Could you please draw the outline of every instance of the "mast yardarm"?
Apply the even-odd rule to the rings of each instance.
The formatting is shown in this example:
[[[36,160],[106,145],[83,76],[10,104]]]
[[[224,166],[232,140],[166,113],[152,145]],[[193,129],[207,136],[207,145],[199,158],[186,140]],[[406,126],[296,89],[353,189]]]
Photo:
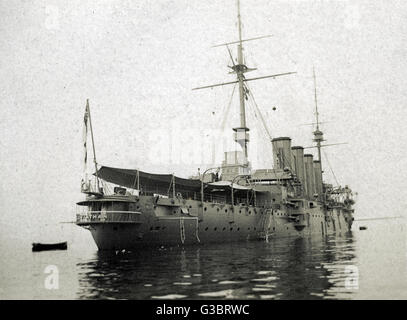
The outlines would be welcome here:
[[[247,86],[245,83],[249,81],[258,80],[268,78],[274,78],[280,76],[296,73],[297,72],[289,72],[270,75],[246,79],[243,73],[256,70],[255,68],[248,68],[244,62],[242,42],[270,37],[271,35],[262,36],[248,39],[242,39],[242,28],[240,10],[240,1],[237,0],[237,8],[238,28],[239,40],[215,46],[213,47],[226,46],[233,66],[229,66],[233,71],[230,73],[235,73],[238,80],[194,88],[191,90],[210,88],[232,84],[239,84],[239,95],[240,117],[240,127],[234,128],[234,140],[242,147],[243,153],[243,166],[249,166],[248,157],[249,129],[246,122],[246,117],[245,100],[247,100],[249,91]],[[229,47],[229,45],[237,43],[237,65],[235,62]]]

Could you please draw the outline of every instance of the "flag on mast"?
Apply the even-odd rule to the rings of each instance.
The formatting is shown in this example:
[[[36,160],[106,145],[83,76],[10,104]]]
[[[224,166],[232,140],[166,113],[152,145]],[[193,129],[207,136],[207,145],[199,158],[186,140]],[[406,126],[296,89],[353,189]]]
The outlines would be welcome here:
[[[84,157],[84,161],[83,178],[81,183],[81,187],[82,191],[87,191],[89,190],[89,186],[87,174],[87,145],[88,129],[89,109],[89,101],[87,98],[87,100],[84,117],[83,136]]]

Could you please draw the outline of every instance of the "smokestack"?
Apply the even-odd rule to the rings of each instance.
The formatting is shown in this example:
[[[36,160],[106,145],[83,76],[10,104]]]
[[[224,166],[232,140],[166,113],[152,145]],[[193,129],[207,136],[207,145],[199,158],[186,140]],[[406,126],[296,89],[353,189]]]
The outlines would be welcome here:
[[[305,175],[306,179],[307,189],[307,195],[309,199],[314,199],[315,189],[315,180],[313,162],[313,155],[311,154],[304,154]]]
[[[315,190],[318,195],[318,199],[322,201],[323,197],[323,187],[321,166],[321,162],[318,160],[314,160],[313,163],[314,170],[315,184]]]
[[[297,177],[300,181],[302,185],[302,195],[306,195],[306,181],[305,177],[304,156],[304,148],[300,146],[293,146],[292,148],[291,146],[292,153],[292,157],[293,169]]]
[[[276,138],[272,139],[273,154],[274,166],[275,169],[280,168],[278,169],[283,169],[287,167],[291,169],[293,168],[292,162],[291,143],[291,139],[288,137],[278,137],[280,138]]]

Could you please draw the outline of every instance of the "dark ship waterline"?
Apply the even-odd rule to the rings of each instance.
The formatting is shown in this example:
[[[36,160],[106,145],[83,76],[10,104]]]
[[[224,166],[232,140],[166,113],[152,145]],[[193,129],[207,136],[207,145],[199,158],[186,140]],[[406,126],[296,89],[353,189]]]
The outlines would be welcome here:
[[[236,81],[197,88],[198,89],[234,84],[239,86],[240,110],[240,127],[234,129],[234,140],[241,146],[242,151],[225,152],[225,159],[220,167],[208,169],[197,177],[186,179],[169,174],[154,174],[141,171],[103,166],[99,169],[96,160],[89,106],[87,102],[85,116],[85,136],[87,136],[88,121],[91,131],[95,169],[95,184],[93,188],[86,177],[82,182],[82,192],[87,195],[86,200],[77,203],[81,212],[77,214],[76,224],[90,230],[98,248],[102,250],[119,250],[150,246],[169,246],[255,240],[267,241],[272,238],[313,235],[320,236],[350,231],[353,220],[353,193],[349,187],[335,187],[323,182],[321,160],[321,152],[323,135],[319,128],[318,110],[316,102],[316,129],[314,133],[315,147],[318,151],[317,159],[311,154],[304,154],[304,148],[300,146],[292,146],[290,137],[270,138],[273,151],[274,169],[252,170],[247,155],[250,129],[246,127],[245,102],[251,93],[247,85],[247,81],[288,75],[294,72],[290,72],[246,79],[243,73],[254,70],[244,64],[242,42],[261,38],[242,40],[240,14],[238,12],[239,39],[237,47],[238,56],[236,65],[228,46],[232,43],[225,44],[229,53],[233,64],[231,68],[237,77]],[[109,194],[99,184],[100,180],[114,185],[113,193]]]

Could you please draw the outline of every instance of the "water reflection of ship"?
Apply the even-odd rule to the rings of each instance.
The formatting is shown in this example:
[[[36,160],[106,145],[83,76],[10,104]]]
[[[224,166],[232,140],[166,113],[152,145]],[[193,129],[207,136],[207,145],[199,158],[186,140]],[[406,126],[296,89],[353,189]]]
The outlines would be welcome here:
[[[276,291],[279,292],[281,299],[318,299],[323,298],[336,297],[341,293],[343,298],[349,296],[354,292],[346,290],[345,285],[346,271],[346,266],[352,265],[355,258],[354,245],[354,239],[350,232],[344,237],[337,238],[329,237],[321,240],[317,240],[310,238],[298,238],[287,244],[289,248],[286,252],[280,252],[281,256],[287,255],[287,259],[281,259],[276,269],[280,279],[276,283]]]
[[[182,248],[165,249],[165,254],[159,250],[144,250],[132,253],[98,252],[95,260],[85,263],[79,263],[81,292],[78,294],[83,297],[147,299],[154,297],[184,297],[190,299],[218,298],[253,299],[310,299],[333,298],[339,295],[343,298],[352,297],[353,291],[345,289],[345,267],[354,263],[355,256],[353,235],[349,234],[342,237],[329,237],[317,240],[309,237],[273,240],[268,243],[256,243],[214,244],[203,247],[193,246]]]

